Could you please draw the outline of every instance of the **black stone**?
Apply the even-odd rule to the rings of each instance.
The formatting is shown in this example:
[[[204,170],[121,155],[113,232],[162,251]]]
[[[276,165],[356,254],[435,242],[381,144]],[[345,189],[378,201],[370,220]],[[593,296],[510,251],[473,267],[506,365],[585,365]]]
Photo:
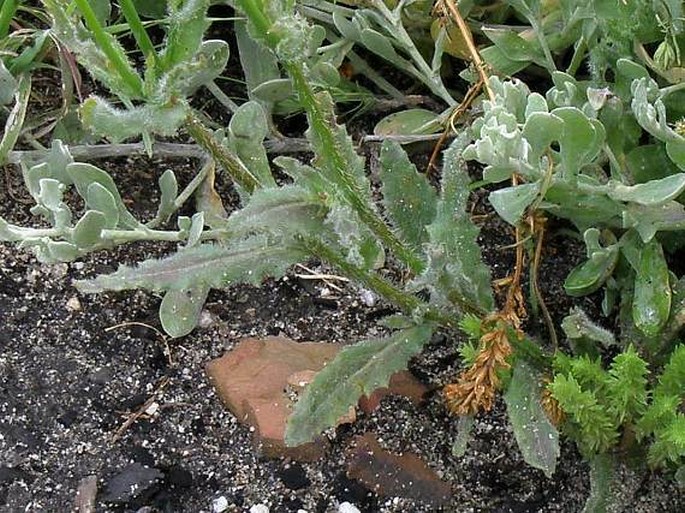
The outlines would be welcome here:
[[[307,476],[303,467],[296,462],[278,470],[278,475],[285,487],[291,490],[297,490],[308,487],[311,483]]]
[[[170,467],[166,473],[167,481],[171,487],[188,488],[193,485],[193,477],[192,473],[186,470],[179,465],[175,465]]]
[[[156,490],[158,482],[163,478],[163,474],[157,469],[144,466],[137,462],[125,467],[108,480],[106,486],[105,491],[102,497],[102,501],[119,504],[127,504],[142,496],[148,496]]]

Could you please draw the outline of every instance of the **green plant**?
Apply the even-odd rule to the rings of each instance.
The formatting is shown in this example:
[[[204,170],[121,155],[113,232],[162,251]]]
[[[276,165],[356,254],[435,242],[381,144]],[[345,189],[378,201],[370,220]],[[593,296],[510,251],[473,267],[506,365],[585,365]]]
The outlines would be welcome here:
[[[430,67],[406,26],[408,1],[391,7],[376,1],[356,9],[322,3],[296,5],[291,0],[235,0],[246,19],[238,22],[237,36],[251,100],[235,107],[228,128],[214,132],[190,106],[190,95],[200,86],[210,87],[227,62],[227,45],[218,41],[203,41],[208,1],[170,1],[162,50],[152,46],[131,2],[122,2],[122,10],[145,63],[141,75],[109,28],[85,2],[46,1],[56,35],[125,106],[122,110],[103,98],[88,98],[80,108],[86,127],[115,140],[142,135],[150,152],[155,134],[171,135],[183,126],[209,156],[195,178],[181,193],[172,170],[159,177],[160,201],[156,216],[144,223],[131,215],[110,175],[93,165],[74,162],[67,147],[57,140],[42,161],[23,165],[23,179],[47,228],[22,228],[0,219],[0,239],[33,248],[41,261],[70,261],[94,250],[139,240],[174,241],[182,245],[174,255],[75,283],[85,293],[142,288],[164,292],[159,314],[164,330],[176,337],[193,330],[209,290],[239,282],[259,284],[265,276],[280,276],[293,264],[314,256],[377,293],[401,312],[383,321],[391,334],[347,347],[307,386],[288,424],[287,441],[293,445],[308,441],[330,426],[365,394],[387,383],[390,376],[421,351],[436,330],[461,328],[471,341],[461,349],[466,365],[457,380],[443,389],[447,405],[467,427],[473,416],[492,407],[496,394],[503,392],[509,418],[525,461],[551,476],[559,455],[559,432],[575,441],[592,465],[593,492],[587,510],[599,510],[608,502],[612,460],[633,438],[645,448],[650,464],[683,472],[683,348],[677,335],[685,322],[685,281],[668,269],[669,255],[681,246],[675,235],[685,230],[685,137],[681,126],[683,85],[672,80],[680,61],[681,14],[678,2],[656,2],[658,17],[641,7],[636,28],[624,7],[608,14],[607,2],[561,2],[557,7],[523,1],[496,3],[482,33],[494,44],[482,50],[484,60],[498,70],[543,69],[551,84],[545,95],[531,91],[524,82],[480,73],[460,106],[445,87],[440,74],[450,32],[447,26],[433,42]],[[413,131],[450,124],[469,107],[481,85],[487,92],[472,119],[444,152],[439,189],[415,167],[399,144],[385,139],[379,153],[382,208],[375,203],[365,167],[344,127],[336,121],[334,97],[344,92],[336,69],[356,43],[415,77],[451,107],[441,116],[420,117]],[[587,258],[568,275],[563,287],[572,298],[603,291],[602,309],[619,320],[618,335],[601,328],[578,309],[561,322],[567,340],[559,341],[536,276],[551,217],[566,220],[587,247]],[[498,304],[477,242],[478,230],[467,213],[471,184],[467,161],[480,162],[491,208],[512,227],[516,240],[516,265],[507,280],[504,300]],[[315,158],[309,163],[281,155],[272,161],[290,180],[276,184],[263,143],[273,130],[272,113],[293,111],[293,100],[307,116],[307,139]],[[213,189],[215,163],[226,170],[239,192],[242,207],[227,216]],[[527,308],[522,286],[526,252],[530,263],[530,304],[539,308],[549,331],[535,339],[523,332]],[[198,213],[176,218],[177,229],[160,229],[194,193]],[[390,281],[379,271],[389,254],[407,278],[402,284]],[[641,52],[659,40],[673,51],[660,50],[658,72]],[[493,26],[510,13],[530,24],[528,31]],[[71,186],[86,205],[78,217],[64,199]],[[567,72],[557,71],[558,53],[571,54]],[[468,430],[462,430],[454,453],[463,451]],[[577,73],[584,60],[591,70],[586,77]],[[375,76],[375,83],[391,95],[396,93]],[[302,14],[327,25],[310,24]],[[627,43],[637,38],[638,53]]]

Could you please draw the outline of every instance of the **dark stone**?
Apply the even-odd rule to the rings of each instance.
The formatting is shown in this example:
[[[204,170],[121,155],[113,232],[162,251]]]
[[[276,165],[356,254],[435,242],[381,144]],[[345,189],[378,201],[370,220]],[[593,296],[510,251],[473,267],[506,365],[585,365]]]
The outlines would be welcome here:
[[[79,412],[73,409],[69,409],[60,416],[57,421],[64,427],[67,428],[74,424],[78,418]]]
[[[172,487],[187,488],[191,487],[193,484],[193,477],[192,473],[186,470],[179,465],[175,465],[170,467],[166,473],[167,481]]]
[[[452,498],[451,486],[447,483],[442,481],[428,465],[416,455],[409,453],[398,455],[393,454],[383,449],[377,441],[372,432],[355,438],[356,445],[348,452],[349,460],[347,475],[361,482],[368,488],[383,496],[398,496],[413,499],[437,507],[446,506]]]
[[[291,490],[297,490],[308,487],[311,483],[303,467],[297,463],[292,463],[278,470],[278,475],[285,487]]]
[[[128,452],[129,458],[135,462],[139,463],[144,466],[152,468],[155,467],[156,463],[154,458],[150,452],[146,449],[142,447],[138,446],[131,447]]]
[[[153,493],[157,487],[157,483],[163,478],[163,474],[157,469],[144,466],[137,462],[127,466],[111,477],[107,482],[102,501],[119,504],[127,504],[142,496],[147,496]]]
[[[191,422],[191,428],[193,433],[197,435],[203,435],[207,432],[206,428],[205,423],[202,417],[196,417]]]
[[[116,408],[117,410],[128,411],[133,411],[139,408],[147,399],[147,394],[140,393],[129,397],[118,404]]]
[[[89,381],[90,381],[94,384],[105,385],[113,379],[113,375],[112,370],[108,367],[104,367],[92,373],[88,377]]]

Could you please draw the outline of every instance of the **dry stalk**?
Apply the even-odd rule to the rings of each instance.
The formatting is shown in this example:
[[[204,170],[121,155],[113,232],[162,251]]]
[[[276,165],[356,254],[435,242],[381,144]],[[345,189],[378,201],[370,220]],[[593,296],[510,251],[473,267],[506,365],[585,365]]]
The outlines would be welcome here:
[[[489,83],[489,78],[486,70],[487,66],[481,57],[474,43],[472,35],[470,30],[455,4],[454,0],[438,0],[435,5],[434,9],[439,15],[450,18],[458,27],[463,37],[472,60],[490,100],[493,101],[495,97]]]
[[[474,415],[482,411],[489,411],[493,406],[496,394],[500,387],[499,370],[510,368],[507,358],[512,354],[512,347],[508,338],[509,327],[512,323],[512,319],[507,319],[501,314],[495,314],[487,323],[492,327],[480,338],[480,350],[472,366],[461,374],[457,383],[446,385],[443,391],[449,410],[458,416]]]

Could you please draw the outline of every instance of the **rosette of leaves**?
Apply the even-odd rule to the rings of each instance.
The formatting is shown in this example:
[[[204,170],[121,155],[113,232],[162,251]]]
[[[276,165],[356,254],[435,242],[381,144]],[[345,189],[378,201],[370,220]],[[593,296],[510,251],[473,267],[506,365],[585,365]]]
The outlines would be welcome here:
[[[52,33],[78,58],[79,62],[123,104],[123,108],[113,105],[109,100],[96,96],[86,99],[81,108],[81,117],[84,125],[95,133],[117,142],[143,134],[149,146],[151,134],[173,135],[188,115],[187,98],[201,86],[210,83],[223,71],[228,60],[229,50],[227,42],[219,40],[202,40],[209,23],[207,15],[210,0],[174,0],[167,3],[167,15],[161,24],[166,34],[162,48],[157,50],[152,43],[139,17],[132,0],[122,0],[119,5],[145,63],[144,73],[140,73],[117,38],[106,24],[109,13],[97,13],[87,0],[44,0],[43,4],[52,19]]]
[[[553,73],[554,86],[545,97],[531,91],[520,81],[503,82],[493,77],[491,84],[496,99],[483,102],[484,115],[472,124],[475,140],[465,151],[464,157],[486,164],[482,174],[487,182],[500,183],[515,173],[524,182],[490,192],[490,202],[499,215],[512,225],[517,225],[535,210],[540,209],[573,222],[584,235],[588,259],[571,272],[565,283],[566,292],[574,296],[586,295],[606,286],[605,311],[609,313],[619,296],[629,319],[654,352],[667,341],[656,341],[672,317],[670,277],[661,243],[655,236],[658,232],[682,230],[685,210],[678,198],[685,189],[685,174],[681,170],[681,147],[685,139],[667,124],[664,103],[657,86],[644,69],[628,61],[620,61],[615,95],[610,88],[594,89],[562,73]],[[658,141],[647,146],[639,146],[640,126]],[[634,168],[638,161],[642,172],[637,183],[625,163]],[[665,174],[661,165],[664,159],[671,163]]]

